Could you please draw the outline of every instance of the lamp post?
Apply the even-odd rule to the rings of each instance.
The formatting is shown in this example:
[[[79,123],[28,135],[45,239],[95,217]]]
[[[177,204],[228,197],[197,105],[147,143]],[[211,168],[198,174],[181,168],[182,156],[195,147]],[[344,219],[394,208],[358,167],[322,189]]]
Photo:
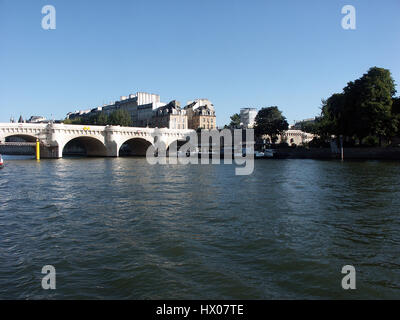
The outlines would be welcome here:
[[[40,143],[38,139],[36,139],[36,160],[40,160]]]
[[[340,135],[340,139],[341,153],[341,160],[344,161],[344,156],[343,141],[343,135]]]

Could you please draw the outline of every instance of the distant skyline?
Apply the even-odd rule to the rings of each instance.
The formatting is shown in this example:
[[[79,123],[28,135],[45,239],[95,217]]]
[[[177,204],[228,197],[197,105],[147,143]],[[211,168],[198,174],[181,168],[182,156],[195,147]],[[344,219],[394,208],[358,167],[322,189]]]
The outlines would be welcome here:
[[[376,66],[390,69],[400,92],[400,35],[400,0],[341,1],[337,0],[280,1],[204,0],[200,1],[180,0],[109,1],[13,0],[0,0],[0,122],[8,122],[12,115],[17,121],[21,114],[25,120],[34,114],[62,120],[69,111],[92,108],[117,100],[122,96],[141,91],[159,94],[164,103],[176,99],[183,105],[189,100],[207,97],[216,107],[217,125],[222,126],[230,122],[230,116],[245,107],[259,108],[277,105],[291,124],[295,121],[319,115],[322,99],[342,90],[349,81],[357,79],[371,67]],[[356,8],[356,30],[344,30],[341,25],[343,6],[349,4]],[[44,5],[53,5],[56,10],[56,30],[43,30],[41,24],[44,15],[40,12]]]

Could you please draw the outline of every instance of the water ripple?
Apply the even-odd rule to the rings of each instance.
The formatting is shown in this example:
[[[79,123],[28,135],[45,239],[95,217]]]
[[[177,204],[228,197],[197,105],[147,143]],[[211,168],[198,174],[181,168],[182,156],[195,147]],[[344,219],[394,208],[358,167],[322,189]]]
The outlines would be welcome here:
[[[230,165],[210,166],[149,166],[144,159],[122,158],[118,159],[63,159],[55,161],[7,160],[7,167],[0,172],[0,298],[7,299],[101,299],[225,299],[348,298],[340,286],[342,265],[349,264],[356,266],[358,273],[358,289],[351,298],[396,298],[400,292],[400,217],[400,166],[395,162],[348,162],[301,160],[256,161],[254,175],[239,177],[234,175],[234,167]],[[55,265],[57,272],[57,290],[49,292],[41,289],[41,268],[48,264]]]

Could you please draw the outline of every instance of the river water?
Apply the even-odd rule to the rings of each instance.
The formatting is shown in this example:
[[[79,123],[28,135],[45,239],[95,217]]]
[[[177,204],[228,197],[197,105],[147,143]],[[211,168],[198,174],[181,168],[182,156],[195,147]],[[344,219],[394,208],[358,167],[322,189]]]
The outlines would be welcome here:
[[[0,173],[0,299],[33,299],[46,298],[69,299],[370,299],[400,298],[400,166],[398,162],[363,161],[357,162],[300,160],[256,160],[253,175],[235,176],[233,165],[180,165],[150,166],[143,158],[85,158],[36,161],[9,157]],[[56,290],[43,290],[41,285],[43,265],[53,265],[56,269]],[[356,270],[356,290],[343,290],[341,286],[343,265],[353,265]]]

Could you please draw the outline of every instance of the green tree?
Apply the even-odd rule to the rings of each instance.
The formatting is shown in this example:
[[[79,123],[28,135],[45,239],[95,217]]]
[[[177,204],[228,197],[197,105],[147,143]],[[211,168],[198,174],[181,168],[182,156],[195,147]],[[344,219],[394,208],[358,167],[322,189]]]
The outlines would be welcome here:
[[[361,142],[364,137],[371,135],[377,135],[380,139],[383,137],[388,137],[393,134],[393,129],[391,125],[391,111],[393,102],[392,98],[396,92],[394,81],[389,70],[381,68],[373,67],[359,79],[350,83],[344,88],[345,100],[345,107],[352,117],[351,121],[354,132]]]
[[[236,113],[230,117],[231,121],[229,125],[230,128],[239,128],[240,124],[240,115],[237,113]]]
[[[282,114],[282,113],[277,106],[273,106],[266,108],[262,108],[258,113],[255,119],[255,133],[257,136],[268,135],[274,144],[277,140],[279,135],[284,131],[288,129],[288,123],[286,119]]]
[[[350,110],[345,108],[345,95],[336,93],[326,100],[322,100],[322,105],[321,118],[319,122],[319,133],[325,133],[325,135],[352,135],[350,121],[352,117],[349,113]]]
[[[398,98],[393,98],[392,107],[392,115],[400,115],[400,97],[396,97]]]
[[[76,118],[70,119],[64,119],[63,122],[65,124],[71,124],[78,125],[82,124],[82,118],[80,117]]]
[[[398,121],[392,117],[392,111],[393,97],[396,92],[394,81],[389,70],[381,68],[374,67],[369,69],[367,73],[360,78],[347,84],[342,93],[335,94],[325,101],[323,103],[319,124],[319,132],[325,135],[333,135],[337,136],[342,135],[346,137],[357,137],[361,144],[364,138],[368,136],[378,136],[380,145],[383,137],[388,139],[394,135],[397,129]]]
[[[315,120],[313,121],[305,121],[301,123],[301,130],[308,133],[315,134],[317,131],[316,123]]]
[[[97,122],[97,114],[93,114],[82,118],[81,120],[81,124],[84,125],[95,125],[99,124]]]
[[[101,126],[110,125],[132,126],[132,121],[129,112],[125,110],[119,109],[110,114],[109,116],[104,112],[97,113],[72,119],[66,119],[62,122],[65,124],[92,125],[103,125]]]
[[[398,98],[393,98],[392,109],[391,111],[392,117],[390,125],[390,129],[392,130],[392,136],[399,135],[400,131],[400,97],[396,97]]]
[[[109,124],[109,119],[108,115],[104,112],[102,112],[97,115],[97,123],[98,125],[102,125],[104,126]]]
[[[118,109],[110,114],[108,121],[108,124],[113,125],[128,126],[132,126],[132,120],[130,115],[128,111],[122,109]]]

